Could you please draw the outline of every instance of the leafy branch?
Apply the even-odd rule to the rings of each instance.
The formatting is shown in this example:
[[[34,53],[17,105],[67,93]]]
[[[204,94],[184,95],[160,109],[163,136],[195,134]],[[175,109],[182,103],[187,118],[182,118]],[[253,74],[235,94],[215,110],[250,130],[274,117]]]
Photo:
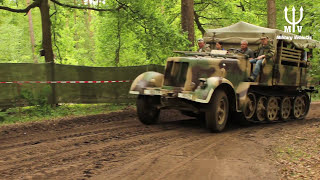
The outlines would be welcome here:
[[[104,11],[118,11],[118,10],[123,8],[123,6],[121,5],[115,9],[104,9],[88,7],[74,6],[75,5],[64,4],[56,0],[50,0],[54,3],[63,7],[65,7],[75,9],[80,9],[91,10],[103,12]]]
[[[35,1],[24,9],[15,9],[8,7],[4,6],[0,6],[0,9],[6,10],[12,12],[21,13],[25,13],[27,14],[32,8],[39,7],[40,3],[40,0],[36,0],[38,1]]]
[[[103,12],[104,11],[118,11],[118,10],[123,8],[125,4],[121,3],[120,6],[114,9],[104,9],[88,7],[74,6],[75,5],[64,4],[56,0],[52,0],[50,1],[60,6],[69,8],[78,9],[92,10],[97,11]],[[0,9],[6,10],[12,12],[21,13],[25,13],[27,14],[32,8],[39,7],[40,3],[41,0],[37,0],[35,1],[24,9],[15,9],[5,6],[0,6]]]

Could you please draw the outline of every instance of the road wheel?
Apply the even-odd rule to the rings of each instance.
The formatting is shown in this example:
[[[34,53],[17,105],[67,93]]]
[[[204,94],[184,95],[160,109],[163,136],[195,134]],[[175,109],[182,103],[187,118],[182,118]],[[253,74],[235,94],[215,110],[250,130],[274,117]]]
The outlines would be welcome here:
[[[151,96],[139,95],[137,99],[136,106],[137,104],[137,112],[139,120],[144,124],[148,125],[157,123],[159,116],[160,111],[157,107],[157,106],[160,102],[160,100],[158,96]]]
[[[256,96],[252,93],[248,93],[246,103],[245,108],[243,112],[244,113],[244,117],[248,120],[249,120],[253,117],[256,110]]]
[[[260,96],[257,103],[256,118],[258,121],[264,121],[266,118],[266,104],[267,98],[264,96],[261,97]]]
[[[279,105],[278,101],[276,97],[269,97],[267,101],[266,107],[267,119],[270,121],[274,121],[278,120],[279,106]]]
[[[214,93],[209,104],[207,105],[209,106],[207,111],[205,115],[206,117],[206,124],[207,128],[211,130],[213,132],[222,132],[225,127],[227,122],[229,110],[229,105],[228,98],[226,94],[223,90],[217,89]]]
[[[305,94],[298,96],[294,99],[293,106],[293,114],[294,118],[299,119],[303,119],[307,114],[309,110],[310,101],[308,96],[306,95],[308,94]]]
[[[281,119],[285,121],[289,119],[290,117],[290,115],[292,107],[291,101],[290,97],[285,97],[281,100],[280,107],[280,115]]]

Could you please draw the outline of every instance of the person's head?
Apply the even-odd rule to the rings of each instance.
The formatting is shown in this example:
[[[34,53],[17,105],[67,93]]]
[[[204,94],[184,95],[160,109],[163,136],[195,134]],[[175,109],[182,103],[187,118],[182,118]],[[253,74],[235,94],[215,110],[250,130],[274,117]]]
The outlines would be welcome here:
[[[264,36],[260,38],[262,46],[263,45],[267,45],[269,40],[270,39],[266,36]]]
[[[241,48],[242,50],[246,50],[248,46],[248,41],[244,40],[242,40],[241,43]]]
[[[203,48],[205,45],[205,43],[203,39],[201,38],[199,39],[198,40],[198,44],[199,48]]]
[[[222,50],[222,43],[220,42],[216,42],[216,45],[215,46],[217,50]]]

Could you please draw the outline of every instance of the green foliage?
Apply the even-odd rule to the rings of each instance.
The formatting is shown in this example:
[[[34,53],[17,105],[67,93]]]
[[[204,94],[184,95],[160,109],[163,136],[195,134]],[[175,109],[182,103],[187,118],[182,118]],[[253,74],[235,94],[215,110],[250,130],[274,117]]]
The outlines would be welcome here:
[[[315,84],[319,84],[320,82],[320,51],[318,49],[314,49],[313,54],[313,56],[311,60],[311,69],[309,69],[310,74],[308,74],[312,77],[313,81],[312,83]]]
[[[56,7],[57,12],[54,16],[53,25],[56,35],[56,43],[60,50],[62,58],[61,62],[65,64],[72,64],[96,66],[112,66],[121,65],[119,66],[146,64],[153,63],[162,64],[165,60],[171,54],[173,50],[184,49],[188,46],[188,42],[183,34],[180,33],[179,28],[171,27],[168,22],[170,18],[154,8],[152,12],[147,6],[159,6],[159,1],[141,1],[123,2],[129,4],[131,9],[122,10],[110,13],[102,13],[90,12],[82,10],[74,10],[70,11],[60,7]],[[120,45],[120,60],[119,65],[115,63],[117,50]],[[114,2],[110,2],[107,6],[115,8],[119,5]]]
[[[317,92],[319,93],[313,93],[312,96],[312,101],[320,101],[320,86],[319,85],[314,88],[319,91]]]
[[[50,10],[52,25],[54,51],[57,63],[65,64],[95,66],[121,66],[151,64],[163,64],[166,58],[173,55],[172,50],[186,50],[190,48],[186,35],[181,33],[181,0],[118,0],[128,6],[118,11],[108,12],[99,12],[95,11],[71,9],[55,5],[50,1]],[[266,27],[267,23],[266,1],[256,0],[233,0],[227,1],[195,0],[194,8],[204,29],[217,28],[230,25],[239,21],[243,21]],[[19,14],[0,10],[0,62],[32,62],[32,56],[27,15]],[[299,25],[303,26],[302,35],[312,35],[314,39],[320,40],[319,1],[306,0],[300,1],[285,0],[276,2],[277,10],[277,28],[283,30],[287,23],[284,17],[284,7],[287,6],[290,10],[294,6],[298,9],[303,5],[304,11],[304,19]],[[39,11],[36,7],[32,12],[36,43],[36,53],[41,49],[41,20]],[[90,5],[96,8],[116,8],[120,5],[115,1],[100,1],[99,7],[96,0]],[[24,0],[2,0],[4,5],[14,8],[23,8],[27,5]],[[79,0],[73,1],[61,0],[63,3],[80,6],[87,6],[87,0],[84,4]],[[202,34],[195,23],[196,38],[200,38]],[[316,69],[315,76],[320,74]],[[40,58],[40,62],[44,62],[44,58]],[[314,59],[320,59],[315,54]],[[119,65],[115,62],[119,58]],[[119,57],[116,56],[119,51]]]
[[[29,90],[23,90],[19,98],[26,101],[29,106],[35,106],[36,110],[42,114],[43,115],[52,113],[51,112],[50,104],[48,102],[48,98],[51,93],[51,88],[50,86],[46,86],[39,91],[41,92],[33,92]]]
[[[0,10],[0,35],[1,33],[0,40],[0,62],[6,62],[19,63],[23,62],[28,63],[33,63],[32,54],[31,43],[30,39],[29,32],[28,16],[23,16],[26,14],[20,13],[14,13],[2,10]],[[40,45],[41,41],[41,25],[40,14],[38,9],[34,9],[30,11],[33,16],[33,21],[35,34],[35,38],[37,41],[37,45]],[[26,7],[26,1],[19,0],[15,1],[8,0],[4,0],[3,3],[4,6],[8,6],[12,8],[22,9]]]

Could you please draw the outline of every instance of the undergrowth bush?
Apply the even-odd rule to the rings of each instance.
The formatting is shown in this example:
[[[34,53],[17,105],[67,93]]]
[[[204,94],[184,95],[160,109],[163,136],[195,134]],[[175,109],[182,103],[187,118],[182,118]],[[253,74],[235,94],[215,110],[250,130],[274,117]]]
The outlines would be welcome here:
[[[38,112],[40,116],[41,115],[45,115],[50,114],[52,113],[52,109],[49,103],[48,99],[52,91],[50,86],[45,86],[47,87],[43,87],[39,92],[35,93],[30,90],[22,90],[20,95],[19,98],[25,101],[30,106],[35,106],[36,109],[37,110],[32,112]]]

